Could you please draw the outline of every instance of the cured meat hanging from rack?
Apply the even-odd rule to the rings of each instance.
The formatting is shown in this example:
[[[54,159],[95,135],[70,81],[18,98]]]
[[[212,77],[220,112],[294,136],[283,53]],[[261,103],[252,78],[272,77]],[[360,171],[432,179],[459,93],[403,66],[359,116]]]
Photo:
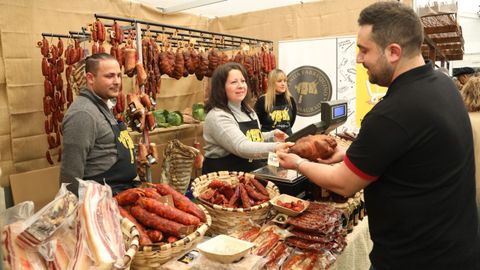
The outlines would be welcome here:
[[[176,52],[175,55],[175,61],[174,70],[172,75],[174,75],[172,77],[178,80],[183,76],[185,69],[185,62],[183,52],[183,48],[179,47],[178,47]]]
[[[219,58],[218,51],[215,47],[211,47],[208,54],[208,69],[206,75],[207,77],[211,77],[215,69],[218,67],[219,63]]]
[[[65,72],[65,63],[70,64],[78,58],[79,49],[75,49],[74,45],[70,45],[64,53],[64,46],[63,41],[60,37],[56,45],[52,42],[48,42],[47,38],[43,37],[37,44],[43,57],[41,63],[41,69],[44,80],[43,110],[45,117],[44,124],[48,147],[45,153],[45,157],[48,163],[54,165],[54,160],[52,156],[55,151],[58,156],[57,161],[60,162],[61,158],[61,138],[62,138],[60,126],[62,122],[66,103],[71,104],[68,100],[69,94],[68,81],[67,77],[67,93],[65,93],[64,84],[61,73]],[[81,49],[78,41],[74,44]],[[67,67],[67,74],[69,74],[69,70]],[[65,54],[65,62],[63,58]]]
[[[198,54],[198,65],[196,66],[195,73],[196,78],[201,81],[206,75],[208,71],[209,64],[208,59],[208,55],[205,53],[204,48],[201,48],[199,53]]]

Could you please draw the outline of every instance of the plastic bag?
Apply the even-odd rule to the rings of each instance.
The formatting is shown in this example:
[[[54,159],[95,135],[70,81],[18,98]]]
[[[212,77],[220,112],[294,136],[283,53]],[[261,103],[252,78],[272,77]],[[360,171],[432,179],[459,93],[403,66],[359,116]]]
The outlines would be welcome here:
[[[74,215],[78,205],[78,199],[74,194],[66,189],[66,185],[62,185],[54,200],[49,203],[33,215],[24,221],[25,228],[16,239],[17,243],[24,248],[32,250],[38,250],[39,246],[47,244],[54,236],[60,227],[70,222],[75,215]],[[55,248],[49,247],[44,247],[43,250],[50,250]]]
[[[5,269],[47,269],[42,256],[37,252],[32,252],[20,247],[15,240],[18,234],[19,234],[26,228],[25,223],[26,219],[33,215],[34,211],[34,207],[33,202],[27,201],[7,209],[2,215],[2,220],[4,220],[4,224],[2,224],[2,237],[1,242],[2,246],[3,262]]]
[[[79,213],[82,229],[82,237],[87,244],[89,257],[93,259],[96,269],[100,269],[125,268],[124,262],[125,248],[120,223],[120,216],[117,203],[113,198],[111,188],[107,185],[102,185],[94,181],[85,181],[78,179],[79,183],[79,198],[80,204],[79,209]]]

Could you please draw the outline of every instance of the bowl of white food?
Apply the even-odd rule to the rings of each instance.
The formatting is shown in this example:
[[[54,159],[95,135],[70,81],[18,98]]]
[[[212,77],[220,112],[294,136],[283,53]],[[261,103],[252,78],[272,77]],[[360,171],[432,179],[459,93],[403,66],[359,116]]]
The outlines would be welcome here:
[[[236,238],[225,235],[219,235],[215,237],[208,240],[197,245],[198,250],[206,257],[211,260],[226,264],[232,263],[240,259],[247,254],[250,249],[255,245],[247,241],[240,240]]]

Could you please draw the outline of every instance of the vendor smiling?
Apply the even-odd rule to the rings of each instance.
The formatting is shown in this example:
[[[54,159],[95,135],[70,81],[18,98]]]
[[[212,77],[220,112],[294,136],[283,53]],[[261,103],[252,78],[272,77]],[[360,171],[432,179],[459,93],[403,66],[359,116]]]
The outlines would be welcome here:
[[[246,79],[247,74],[243,66],[237,63],[231,62],[218,67],[213,74],[211,84],[211,92],[205,108],[207,112],[204,126],[205,158],[203,165],[203,173],[225,170],[232,171],[252,171],[264,165],[263,159],[267,158],[268,152],[281,151],[286,149],[293,143],[279,143],[285,140],[286,134],[279,130],[261,133],[258,118],[254,110],[248,105],[250,96]]]

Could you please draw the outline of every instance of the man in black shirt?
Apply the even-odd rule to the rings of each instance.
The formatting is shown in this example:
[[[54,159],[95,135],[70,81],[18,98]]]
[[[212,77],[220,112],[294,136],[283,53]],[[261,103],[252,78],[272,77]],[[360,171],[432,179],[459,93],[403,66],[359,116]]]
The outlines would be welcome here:
[[[329,160],[319,160],[320,163],[309,162],[293,154],[278,153],[281,166],[298,170],[316,184],[345,196],[349,196],[364,188],[371,236],[374,246],[370,256],[373,269],[456,269],[469,270],[480,269],[480,241],[475,200],[475,172],[472,133],[469,119],[459,92],[449,77],[433,69],[430,62],[425,63],[421,54],[421,45],[423,41],[423,27],[418,17],[412,9],[400,3],[391,1],[372,4],[361,12],[358,22],[360,26],[357,42],[359,50],[356,60],[368,70],[369,82],[389,87],[385,97],[365,116],[357,139],[346,152],[339,148]],[[319,164],[338,162],[344,160],[338,167]]]

